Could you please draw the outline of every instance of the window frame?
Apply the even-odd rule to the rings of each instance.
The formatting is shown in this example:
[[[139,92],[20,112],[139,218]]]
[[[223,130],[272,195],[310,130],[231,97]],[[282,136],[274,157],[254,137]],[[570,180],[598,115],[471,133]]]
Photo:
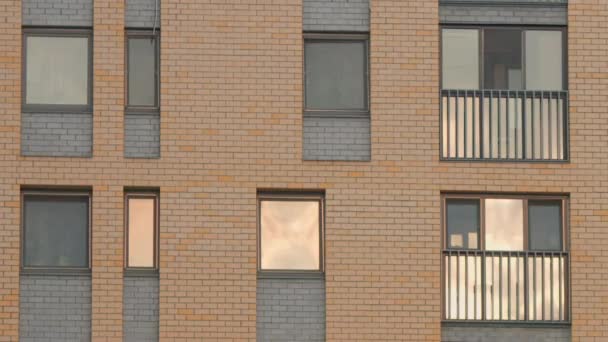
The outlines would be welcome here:
[[[335,118],[367,118],[371,116],[370,103],[370,39],[369,34],[363,33],[314,33],[311,32],[303,34],[302,76],[303,94],[302,103],[304,115],[306,117]],[[306,45],[310,42],[324,43],[341,42],[363,42],[365,50],[364,76],[365,84],[365,108],[355,109],[315,109],[307,107],[306,78]]]
[[[442,193],[441,197],[442,250],[490,251],[485,249],[486,232],[485,215],[485,199],[509,199],[522,200],[523,204],[523,229],[524,247],[522,251],[527,252],[558,252],[557,250],[533,250],[529,249],[529,240],[530,234],[529,230],[528,201],[561,201],[561,242],[562,247],[559,252],[568,252],[570,245],[568,237],[568,222],[567,218],[568,202],[569,197],[566,195],[558,194],[554,195],[524,194],[520,195],[516,194],[470,194],[448,193]],[[447,223],[447,201],[451,199],[478,199],[480,203],[479,209],[480,213],[479,221],[480,225],[479,234],[480,234],[478,244],[480,248],[474,249],[452,248],[448,248]]]
[[[571,324],[571,268],[569,228],[569,194],[542,194],[484,193],[442,192],[440,196],[441,236],[441,309],[441,315],[442,323],[453,324],[465,323],[482,324],[545,324],[550,325]],[[488,319],[483,316],[483,310],[481,319],[446,319],[446,290],[445,286],[446,280],[444,257],[444,252],[465,253],[472,251],[502,253],[507,254],[520,252],[531,253],[563,253],[567,255],[564,265],[564,321],[539,320],[498,320]],[[523,217],[524,225],[523,229],[524,245],[523,251],[494,251],[485,249],[485,199],[518,199],[523,201]],[[447,240],[447,203],[449,199],[479,199],[480,225],[479,248],[475,249],[448,248]],[[529,232],[528,201],[536,201],[561,201],[561,223],[562,237],[561,250],[529,250]],[[485,281],[482,275],[482,283]],[[486,309],[482,305],[482,310]]]
[[[130,114],[141,114],[160,113],[160,34],[160,30],[142,29],[125,29],[125,76],[124,80],[125,84],[124,90],[125,98],[125,113]],[[155,65],[154,77],[155,83],[155,97],[153,106],[139,105],[129,105],[129,62],[130,58],[129,49],[129,39],[142,39],[144,38],[150,38],[155,40],[155,57],[154,55]]]
[[[124,267],[125,272],[138,273],[155,273],[159,271],[159,221],[160,217],[159,212],[159,195],[158,191],[146,191],[126,190],[124,194],[124,259]],[[154,252],[153,250],[154,265],[151,267],[133,267],[129,266],[129,200],[132,199],[154,199],[154,240],[153,244]]]
[[[20,271],[23,273],[90,273],[92,264],[92,257],[91,253],[92,249],[92,195],[90,191],[82,190],[22,190],[20,198],[21,202],[20,245]],[[25,238],[26,234],[25,220],[26,214],[25,205],[26,197],[31,197],[42,198],[53,198],[86,197],[88,208],[88,225],[86,233],[87,235],[87,258],[86,267],[58,266],[25,266],[25,259],[26,254],[25,245]]]
[[[325,193],[316,191],[306,192],[274,191],[259,191],[256,198],[257,210],[257,227],[256,231],[257,241],[257,270],[258,278],[323,278],[325,270],[325,241]],[[319,205],[319,269],[315,270],[268,269],[263,269],[261,265],[261,255],[262,251],[261,240],[261,205],[262,201],[292,201],[296,202],[301,201],[317,201]]]
[[[21,98],[22,112],[29,113],[47,113],[93,113],[93,88],[94,84],[93,59],[93,33],[91,29],[78,28],[74,29],[66,28],[41,28],[27,27],[22,29],[22,69]],[[28,37],[48,37],[71,38],[87,38],[87,63],[88,67],[87,80],[87,104],[27,104],[27,41]]]
[[[479,89],[474,90],[487,90],[485,87],[485,69],[484,46],[485,30],[516,30],[520,32],[521,36],[521,45],[522,85],[522,89],[494,89],[492,90],[511,91],[544,91],[527,89],[526,78],[526,31],[557,31],[562,33],[562,89],[554,91],[568,91],[568,27],[559,25],[482,25],[460,24],[445,24],[440,26],[439,30],[440,64],[439,62],[440,73],[440,88],[443,90],[448,90],[443,83],[443,60],[444,56],[443,49],[443,30],[447,29],[478,30],[478,57],[479,63],[478,67],[479,85]]]

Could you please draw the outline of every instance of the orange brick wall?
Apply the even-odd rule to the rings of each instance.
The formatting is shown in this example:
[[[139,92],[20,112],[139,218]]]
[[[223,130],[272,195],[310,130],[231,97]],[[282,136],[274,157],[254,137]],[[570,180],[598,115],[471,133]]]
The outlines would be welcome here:
[[[607,147],[608,61],[608,3],[598,0],[570,0],[570,109],[571,163],[495,163],[439,162],[439,41],[437,0],[371,0],[371,68],[372,162],[302,162],[302,0],[162,0],[161,74],[161,160],[123,159],[124,48],[122,0],[95,0],[95,106],[93,158],[36,158],[19,156],[20,80],[21,68],[20,1],[0,1],[0,247],[0,341],[17,341],[18,331],[19,190],[22,185],[61,185],[90,186],[93,190],[93,341],[118,341],[122,339],[123,187],[128,186],[160,187],[161,225],[160,336],[163,341],[255,340],[256,266],[256,189],[326,189],[327,341],[440,341],[440,191],[550,192],[571,194],[572,289],[573,341],[605,341],[608,337],[608,256],[605,251],[608,243],[607,157],[601,150]]]

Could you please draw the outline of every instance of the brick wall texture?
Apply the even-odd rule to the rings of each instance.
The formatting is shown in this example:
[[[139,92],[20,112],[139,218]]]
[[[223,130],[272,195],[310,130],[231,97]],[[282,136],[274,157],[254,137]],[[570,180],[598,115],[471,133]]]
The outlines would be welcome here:
[[[256,327],[257,335],[257,341],[274,342],[288,341],[297,342],[325,342],[325,292],[324,279],[258,279],[257,288],[257,323]]]
[[[471,325],[469,326],[457,326],[443,327],[441,342],[510,342],[514,341],[531,342],[571,342],[571,332],[569,327],[536,327],[528,325],[523,327],[505,325],[485,326],[479,326]]]
[[[157,114],[125,114],[124,124],[125,128],[124,139],[124,149],[125,157],[132,158],[158,158],[160,155],[160,116]]]
[[[93,141],[93,119],[91,114],[69,113],[23,113],[21,116],[21,151],[24,156],[52,156],[75,157],[90,157],[92,153]]]
[[[362,161],[369,161],[371,157],[371,151],[370,118],[329,118],[307,117],[303,119],[303,150],[302,152],[304,160],[339,160]]]
[[[61,26],[65,27],[74,26],[91,27],[93,23],[93,0],[22,0],[23,21],[23,25],[36,26]]]
[[[467,5],[459,4],[442,4],[440,7],[440,19],[441,23],[450,24],[490,24],[516,25],[567,25],[567,7],[555,2],[539,2],[534,6],[522,6],[519,4],[502,4],[480,5],[479,3]]]
[[[158,341],[158,318],[159,296],[159,281],[158,277],[142,276],[125,276],[124,281],[123,294],[124,298],[123,309],[123,322],[124,342],[130,342]]]
[[[123,339],[123,235],[124,187],[160,187],[160,245],[159,340],[164,341],[252,341],[256,340],[256,189],[324,189],[326,193],[326,341],[439,341],[441,337],[441,242],[440,192],[445,191],[565,193],[570,195],[569,221],[571,249],[572,342],[602,342],[608,340],[608,257],[605,247],[608,243],[607,155],[603,151],[608,145],[608,118],[605,114],[608,95],[608,1],[576,0],[568,3],[570,159],[569,163],[447,162],[439,161],[439,2],[418,0],[374,0],[370,1],[371,70],[371,160],[365,163],[302,161],[302,62],[303,0],[162,0],[161,5],[161,159],[129,159],[124,157],[124,3],[117,0],[95,0],[93,153],[91,158],[58,158],[21,156],[21,45],[22,9],[20,1],[0,1],[0,265],[0,342],[19,340],[19,280],[20,186],[90,186],[92,190],[92,246],[91,333],[93,341],[119,341]]]
[[[333,0],[329,1],[323,0],[303,0],[303,29],[306,31],[330,31],[353,32],[369,32],[369,18],[370,0]]]
[[[46,275],[22,275],[20,279],[20,302],[19,311],[20,315],[19,334],[20,341],[25,342],[54,341],[89,341],[91,336],[91,277],[87,275],[58,275],[54,276]]]
[[[161,0],[125,0],[126,4],[125,17],[125,26],[129,28],[153,28],[156,20],[156,28],[160,28],[160,4]]]

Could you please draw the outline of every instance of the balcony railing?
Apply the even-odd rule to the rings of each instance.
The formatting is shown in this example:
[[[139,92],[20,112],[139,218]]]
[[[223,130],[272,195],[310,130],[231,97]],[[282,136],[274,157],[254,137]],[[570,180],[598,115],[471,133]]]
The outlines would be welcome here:
[[[519,161],[559,161],[568,159],[568,95],[566,91],[523,91],[501,90],[441,90],[441,157],[446,160],[496,160]]]
[[[449,320],[471,321],[480,320],[493,321],[564,322],[569,320],[568,301],[568,254],[564,252],[500,252],[461,250],[448,250],[443,252],[444,319]]]

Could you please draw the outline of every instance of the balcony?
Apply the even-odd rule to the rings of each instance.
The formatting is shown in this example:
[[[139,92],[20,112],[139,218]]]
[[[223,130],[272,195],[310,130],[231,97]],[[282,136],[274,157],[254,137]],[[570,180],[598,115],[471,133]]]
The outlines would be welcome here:
[[[568,91],[510,90],[455,90],[447,89],[441,91],[441,160],[539,161],[564,161],[568,159]]]
[[[460,250],[444,250],[443,255],[444,307],[443,318],[448,321],[499,321],[557,323],[563,323],[569,321],[568,302],[568,252],[531,252]]]

